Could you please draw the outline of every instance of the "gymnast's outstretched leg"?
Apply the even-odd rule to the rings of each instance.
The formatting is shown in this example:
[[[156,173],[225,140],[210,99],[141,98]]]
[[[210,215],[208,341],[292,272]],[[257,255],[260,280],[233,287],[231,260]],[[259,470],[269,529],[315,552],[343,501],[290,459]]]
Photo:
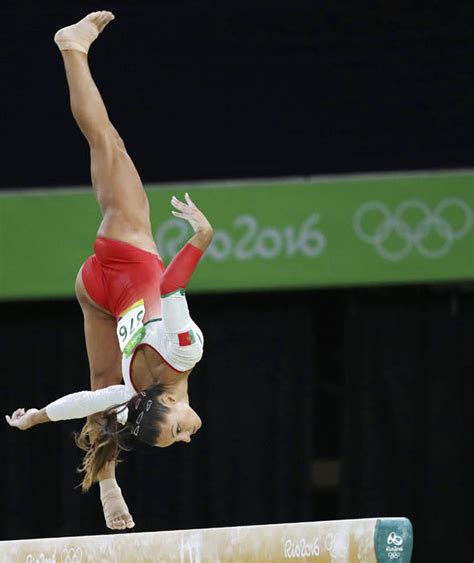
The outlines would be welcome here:
[[[87,53],[91,44],[114,17],[112,13],[104,11],[90,14],[74,25],[64,28],[57,32],[55,40],[62,52],[69,89],[72,113],[79,127],[86,138],[90,147],[92,184],[102,213],[103,220],[99,229],[99,235],[126,242],[144,250],[157,253],[156,247],[151,230],[148,200],[138,173],[126,149],[123,141],[109,119],[108,113],[98,89],[92,77],[89,66]]]
[[[54,38],[63,56],[70,96],[71,109],[75,119],[90,147],[92,180],[94,191],[102,213],[102,220],[98,235],[123,241],[150,252],[157,253],[151,230],[148,201],[137,171],[125,148],[124,143],[110,121],[106,108],[89,69],[88,52],[92,43],[114,17],[110,12],[103,11],[93,13],[74,25],[59,30]],[[79,274],[76,285],[76,292],[83,311],[87,351],[90,365],[92,390],[121,383],[120,352],[115,332],[116,326],[114,317],[96,305],[89,297]],[[114,529],[123,529],[135,525],[115,479],[115,461],[110,461],[99,476],[101,495],[107,527]]]

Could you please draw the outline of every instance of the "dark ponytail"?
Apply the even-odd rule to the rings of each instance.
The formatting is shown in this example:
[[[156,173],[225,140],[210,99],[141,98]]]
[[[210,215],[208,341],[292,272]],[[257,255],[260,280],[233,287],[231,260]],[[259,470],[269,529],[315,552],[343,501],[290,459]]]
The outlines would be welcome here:
[[[81,484],[83,492],[87,492],[98,479],[98,476],[108,462],[121,463],[119,457],[121,452],[131,450],[130,437],[134,436],[141,441],[155,447],[161,431],[160,424],[164,421],[169,410],[159,399],[167,387],[159,384],[150,389],[140,392],[124,404],[112,407],[104,412],[90,417],[83,427],[80,433],[75,435],[76,445],[85,452],[82,464],[77,470],[84,475]],[[128,417],[126,422],[123,426],[116,418],[121,415]]]

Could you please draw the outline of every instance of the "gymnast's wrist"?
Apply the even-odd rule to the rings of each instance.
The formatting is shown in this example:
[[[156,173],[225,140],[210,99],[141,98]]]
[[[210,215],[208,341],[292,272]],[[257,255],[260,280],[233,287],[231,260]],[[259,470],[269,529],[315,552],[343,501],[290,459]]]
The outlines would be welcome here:
[[[33,426],[49,422],[51,421],[47,414],[46,408],[43,408],[34,413],[32,417],[32,426]]]
[[[204,243],[209,244],[211,241],[213,237],[213,229],[211,225],[207,224],[197,231],[196,234]]]

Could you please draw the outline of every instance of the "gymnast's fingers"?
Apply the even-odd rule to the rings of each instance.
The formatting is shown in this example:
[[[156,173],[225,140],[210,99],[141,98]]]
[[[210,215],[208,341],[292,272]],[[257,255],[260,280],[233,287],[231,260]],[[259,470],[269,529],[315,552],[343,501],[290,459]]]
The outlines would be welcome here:
[[[197,207],[192,200],[189,195],[187,191],[185,194],[185,198],[188,205],[193,208],[196,209],[197,209]]]
[[[184,211],[188,206],[184,203],[179,200],[174,196],[173,195],[171,202],[174,207],[179,210]]]
[[[16,410],[15,410],[12,415],[12,420],[17,420],[22,417],[25,413],[25,412],[24,408],[20,408]]]

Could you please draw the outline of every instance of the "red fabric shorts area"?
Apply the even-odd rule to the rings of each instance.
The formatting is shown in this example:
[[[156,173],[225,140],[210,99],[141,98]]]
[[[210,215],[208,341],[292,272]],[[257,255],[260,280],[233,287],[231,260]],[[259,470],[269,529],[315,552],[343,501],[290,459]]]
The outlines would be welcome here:
[[[87,259],[82,268],[82,279],[87,293],[95,303],[108,310],[117,318],[126,309],[142,298],[145,302],[145,320],[161,317],[160,296],[160,284],[165,268],[161,258],[157,255],[140,249],[128,243],[102,237],[98,237],[95,242],[94,247],[95,254]]]

